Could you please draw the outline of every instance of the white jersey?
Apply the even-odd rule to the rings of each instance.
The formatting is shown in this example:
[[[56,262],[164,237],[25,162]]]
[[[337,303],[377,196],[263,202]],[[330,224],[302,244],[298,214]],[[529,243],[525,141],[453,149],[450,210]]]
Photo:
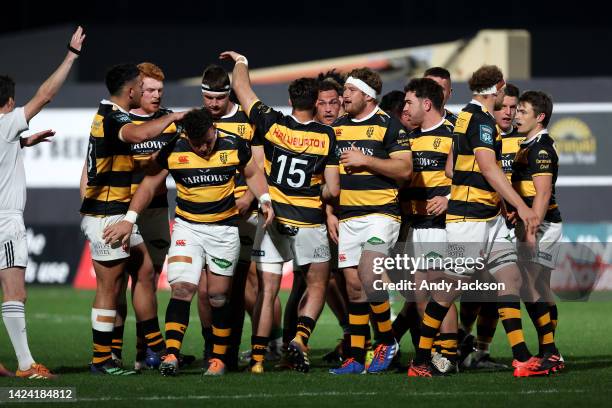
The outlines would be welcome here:
[[[25,207],[26,199],[26,190],[25,171],[21,149],[20,138],[21,133],[29,128],[26,120],[24,108],[20,107],[8,113],[0,114],[0,213],[5,212],[17,212],[22,213]]]

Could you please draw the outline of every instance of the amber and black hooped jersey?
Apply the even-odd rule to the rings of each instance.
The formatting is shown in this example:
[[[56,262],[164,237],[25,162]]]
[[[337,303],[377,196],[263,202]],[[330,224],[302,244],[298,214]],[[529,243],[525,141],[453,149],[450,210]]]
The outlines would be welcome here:
[[[106,216],[123,214],[127,212],[131,198],[131,187],[134,165],[130,147],[131,145],[120,140],[119,135],[120,130],[124,125],[132,123],[128,113],[117,105],[107,100],[102,100],[92,123],[89,141],[87,159],[87,175],[88,181],[84,199],[80,211],[83,215],[100,216]]]
[[[546,131],[544,131],[531,140],[522,142],[520,148],[515,157],[513,165],[512,180],[512,185],[528,206],[532,207],[536,191],[533,181],[534,177],[547,175],[552,176],[552,191],[547,212],[545,216],[545,220],[551,222],[561,222],[561,215],[555,197],[555,186],[558,175],[559,163],[558,157],[553,140]]]
[[[156,152],[180,134],[180,129],[178,129],[175,123],[171,123],[160,135],[151,139],[138,143],[132,144],[131,149],[134,160],[134,171],[132,177],[132,195],[134,194],[139,184],[141,183],[145,176],[147,164],[151,155]],[[173,112],[165,108],[161,108],[152,115],[140,115],[130,112],[130,118],[134,124],[141,124],[156,119]],[[148,208],[168,208],[167,192],[155,195]]]
[[[355,120],[346,115],[337,119],[333,126],[335,130],[339,153],[356,148],[366,155],[382,159],[388,159],[392,156],[410,151],[407,132],[396,118],[392,118],[378,107],[371,114],[361,120]],[[398,185],[396,181],[387,177],[367,171],[348,174],[343,165],[339,164],[341,193],[340,191],[339,219],[344,220],[350,218],[378,214],[389,216],[397,220],[401,218],[398,193]]]
[[[445,228],[445,214],[436,216],[428,214],[426,208],[428,200],[438,196],[447,196],[450,192],[451,181],[445,174],[445,165],[452,145],[453,130],[445,118],[439,124],[430,129],[415,128],[408,136],[413,157],[413,174],[409,185],[400,190],[400,201],[402,206],[403,214],[407,216],[413,228]]]
[[[446,109],[445,110],[445,114],[444,118],[448,123],[446,124],[449,124],[454,127],[456,123],[457,117],[457,115]]]
[[[161,150],[157,158],[158,164],[169,171],[175,181],[177,190],[177,201],[176,216],[188,222],[210,224],[237,225],[239,213],[235,203],[234,191],[236,170],[247,164],[251,157],[249,143],[238,136],[223,131],[219,131],[214,150],[207,158],[202,157],[194,152],[190,146],[187,138],[183,136],[174,139]]]
[[[301,123],[292,116],[286,116],[272,109],[260,101],[256,101],[248,110],[249,121],[257,128],[254,144],[263,145],[265,158],[264,167],[274,210],[277,220],[283,223],[299,227],[311,227],[324,223],[324,213],[320,196],[324,170],[328,166],[337,166],[337,160],[335,136],[332,128],[314,121]]]
[[[216,120],[215,125],[217,128],[239,136],[251,143],[252,142],[255,130],[254,126],[249,123],[247,115],[239,104],[234,104],[234,107],[230,113]],[[235,185],[236,185],[234,194],[237,199],[243,196],[247,189],[246,181],[240,172],[236,173]],[[254,199],[253,203],[256,207],[257,203]]]
[[[502,144],[502,169],[506,175],[509,181],[511,181],[512,169],[512,164],[514,160],[515,156],[518,151],[520,147],[521,142],[525,140],[524,135],[519,134],[517,128],[513,126],[511,130],[507,133],[501,132]]]
[[[480,170],[475,157],[475,151],[482,149],[494,151],[496,160],[501,169],[501,141],[500,132],[492,115],[481,105],[475,101],[471,101],[458,115],[453,136],[453,154],[454,166],[450,198],[445,222],[486,221],[498,215],[500,211],[500,198],[496,191],[486,180]]]

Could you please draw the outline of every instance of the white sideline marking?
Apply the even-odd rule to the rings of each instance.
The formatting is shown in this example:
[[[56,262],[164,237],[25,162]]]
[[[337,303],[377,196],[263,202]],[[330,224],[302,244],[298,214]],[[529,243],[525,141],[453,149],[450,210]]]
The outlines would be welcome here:
[[[370,396],[383,395],[388,395],[388,393],[378,392],[303,392],[299,393],[267,394],[220,395],[200,395],[166,396],[132,397],[113,397],[81,398],[77,397],[77,401],[90,402],[117,401],[134,400],[138,401],[179,400],[211,400],[220,399],[227,400],[256,399],[308,397],[320,397],[324,396],[331,397]],[[456,392],[416,392],[402,393],[402,397],[424,397],[467,396],[514,395],[554,394],[561,393],[575,394],[576,393],[585,393],[587,390],[575,389],[550,389],[548,390],[508,391],[496,391],[484,392],[478,391]]]

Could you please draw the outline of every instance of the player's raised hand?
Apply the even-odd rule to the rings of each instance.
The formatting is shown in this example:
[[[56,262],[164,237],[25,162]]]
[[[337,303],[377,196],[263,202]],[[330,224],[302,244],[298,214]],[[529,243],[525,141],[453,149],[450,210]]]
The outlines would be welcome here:
[[[129,242],[129,238],[130,238],[134,224],[128,221],[123,220],[115,224],[109,226],[104,229],[103,234],[103,238],[107,244],[114,244],[121,241],[122,246]]]
[[[86,36],[83,32],[83,28],[79,25],[76,30],[72,36],[69,44],[70,46],[71,47],[78,51],[81,51],[84,40]]]
[[[22,147],[31,147],[36,145],[42,142],[51,142],[50,138],[54,136],[56,132],[50,129],[33,134],[26,138],[21,138],[21,143]]]
[[[224,60],[232,60],[236,62],[241,58],[243,58],[246,62],[246,57],[234,51],[225,51],[220,54],[219,59]]]

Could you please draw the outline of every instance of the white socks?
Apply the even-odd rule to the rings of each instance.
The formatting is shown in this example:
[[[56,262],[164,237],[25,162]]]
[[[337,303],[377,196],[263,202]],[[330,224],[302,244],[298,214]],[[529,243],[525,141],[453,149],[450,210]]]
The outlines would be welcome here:
[[[28,344],[25,317],[25,310],[24,303],[17,301],[9,301],[2,303],[2,317],[11,341],[18,360],[19,370],[28,370],[35,362],[32,357]]]

